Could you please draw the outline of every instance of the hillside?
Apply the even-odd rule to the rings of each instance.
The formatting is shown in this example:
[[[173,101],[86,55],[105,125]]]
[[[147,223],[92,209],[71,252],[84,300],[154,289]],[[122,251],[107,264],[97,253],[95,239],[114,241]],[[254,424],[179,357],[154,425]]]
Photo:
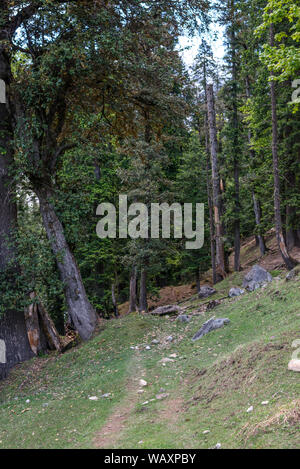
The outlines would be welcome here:
[[[225,448],[296,448],[299,444],[300,414],[300,387],[299,374],[288,371],[287,365],[294,351],[291,344],[300,337],[300,279],[289,282],[285,281],[285,271],[273,271],[274,280],[267,287],[234,299],[226,299],[213,311],[205,311],[204,300],[191,300],[186,302],[187,312],[193,314],[191,323],[184,324],[171,317],[157,317],[133,314],[118,320],[104,322],[93,340],[60,356],[54,355],[40,357],[17,367],[6,381],[0,383],[0,447],[7,448],[210,448],[219,443]],[[207,335],[197,342],[190,341],[194,334],[211,315],[230,318],[230,324]],[[243,272],[231,276],[217,286],[216,299],[226,296],[230,287],[242,285]],[[147,386],[141,386],[140,379],[146,380]],[[155,338],[159,343],[151,344]]]

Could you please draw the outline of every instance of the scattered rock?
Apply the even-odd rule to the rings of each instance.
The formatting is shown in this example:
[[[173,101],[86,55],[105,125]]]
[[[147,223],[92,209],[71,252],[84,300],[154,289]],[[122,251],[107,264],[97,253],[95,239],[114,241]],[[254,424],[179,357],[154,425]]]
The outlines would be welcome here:
[[[47,407],[49,406],[49,403],[43,403],[42,407],[46,408]]]
[[[146,381],[142,379],[139,380],[139,385],[142,387],[146,387],[148,385],[147,381]]]
[[[177,316],[179,317],[176,319],[184,323],[187,323],[191,321],[191,317],[187,315],[179,315],[181,316]]]
[[[164,364],[172,362],[174,362],[174,360],[170,358],[166,357],[167,358],[162,358],[164,359],[160,360],[160,363]]]
[[[192,340],[195,341],[201,338],[205,335],[212,331],[220,328],[224,326],[225,325],[230,323],[230,320],[227,318],[221,318],[215,319],[214,317],[205,322],[201,328],[194,336]]]
[[[161,306],[157,308],[150,313],[153,315],[157,315],[161,316],[171,314],[179,314],[182,312],[182,308],[181,308],[177,305],[167,305],[165,306]]]
[[[286,275],[286,280],[287,282],[295,279],[299,276],[300,272],[300,265],[297,266]]]
[[[229,297],[231,298],[240,296],[244,294],[245,292],[245,290],[237,287],[233,287],[235,288],[231,288],[229,292]]]
[[[200,289],[198,293],[199,298],[201,299],[203,298],[207,298],[211,296],[216,293],[216,290],[213,288],[207,285],[203,285],[205,286],[200,287]]]
[[[217,300],[213,300],[209,302],[206,306],[206,311],[209,311],[215,308],[221,304],[221,302]]]
[[[143,391],[145,390],[141,389],[136,392],[139,394],[141,394],[145,392]]]
[[[205,430],[204,432],[203,430],[203,435],[209,434],[210,432],[210,430]]]
[[[256,290],[257,289],[262,287],[273,280],[273,279],[270,273],[265,270],[265,269],[258,265],[255,265],[245,277],[243,283],[243,287],[247,289],[247,290],[251,292]]]
[[[153,339],[151,343],[153,345],[158,345],[159,344],[159,340],[155,339]]]
[[[217,449],[218,450],[222,448],[222,447],[221,443],[217,443],[214,449]]]
[[[30,399],[28,399],[27,398],[26,403],[30,403]]]
[[[298,372],[300,372],[300,360],[298,359],[294,359],[290,361],[288,365],[288,369],[291,371]]]
[[[177,354],[176,353],[174,353],[168,356],[171,358],[177,358]]]
[[[249,413],[253,412],[254,408],[253,406],[250,406],[247,410],[246,412]]]
[[[102,398],[109,398],[111,395],[111,393],[106,393],[100,396]]]
[[[264,406],[269,404],[269,401],[264,401],[260,404]]]
[[[169,342],[172,342],[174,340],[173,336],[169,336],[169,338],[168,336],[166,340]]]
[[[96,396],[92,396],[88,398],[90,399],[89,400],[93,401],[97,401],[100,399]]]
[[[150,346],[146,346],[145,349],[147,350],[151,350],[151,347]]]
[[[156,397],[157,400],[162,400],[167,398],[168,396],[169,398],[169,393],[160,393],[162,394],[157,394]]]

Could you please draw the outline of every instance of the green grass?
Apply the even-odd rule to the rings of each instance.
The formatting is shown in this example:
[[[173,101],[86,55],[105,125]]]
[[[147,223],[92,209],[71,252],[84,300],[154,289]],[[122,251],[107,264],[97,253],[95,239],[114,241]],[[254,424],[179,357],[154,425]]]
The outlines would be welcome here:
[[[210,448],[220,442],[224,448],[299,448],[300,395],[300,375],[287,370],[287,365],[293,352],[291,345],[296,338],[300,338],[300,281],[287,283],[283,280],[274,280],[268,287],[232,300],[227,300],[214,310],[196,317],[187,325],[171,319],[134,315],[105,323],[105,328],[91,341],[61,356],[54,355],[35,359],[16,368],[5,382],[0,383],[0,448],[89,448],[94,446],[94,439],[110,417],[118,416],[132,404],[124,423],[124,428],[118,428],[110,446],[117,448]],[[211,315],[230,318],[229,326],[211,333],[193,344],[191,337]],[[225,296],[232,285],[241,286],[242,274],[236,274],[218,285],[216,299]],[[139,378],[147,379],[148,385],[142,395],[137,394]],[[162,387],[170,395],[167,399],[159,401],[154,397]],[[184,304],[192,311],[197,310],[201,304],[200,299]],[[160,360],[174,353],[178,355],[174,361],[163,366]],[[160,339],[160,344],[144,350],[154,337]],[[87,396],[99,396],[98,402],[90,401]],[[170,334],[175,338],[170,344],[165,340]],[[103,393],[111,393],[110,398],[99,398]],[[252,413],[246,413],[249,406],[255,407]],[[140,350],[131,350],[131,346],[138,346]],[[261,401],[269,401],[269,405],[263,406]],[[204,430],[210,430],[209,434],[203,435]]]

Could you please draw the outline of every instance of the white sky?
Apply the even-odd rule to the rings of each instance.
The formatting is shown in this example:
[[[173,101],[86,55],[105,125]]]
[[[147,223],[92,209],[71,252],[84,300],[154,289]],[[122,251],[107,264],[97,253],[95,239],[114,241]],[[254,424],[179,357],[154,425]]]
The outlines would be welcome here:
[[[192,65],[196,55],[197,55],[198,49],[202,39],[202,37],[196,36],[194,38],[190,38],[186,36],[182,36],[180,39],[179,44],[181,48],[189,47],[182,52],[182,56],[185,63],[189,68]],[[220,25],[214,23],[211,27],[211,35],[206,38],[206,39],[211,45],[215,58],[221,60],[224,58],[225,50],[223,42],[223,38],[224,34],[223,29]],[[215,36],[213,40],[210,36]]]

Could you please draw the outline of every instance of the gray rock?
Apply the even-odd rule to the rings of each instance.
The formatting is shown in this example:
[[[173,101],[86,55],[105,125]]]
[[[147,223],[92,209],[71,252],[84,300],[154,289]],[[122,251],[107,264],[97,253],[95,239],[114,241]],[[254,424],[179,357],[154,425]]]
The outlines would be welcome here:
[[[217,300],[211,300],[206,306],[206,311],[210,311],[210,310],[214,309],[221,304],[221,302]]]
[[[151,343],[153,345],[158,345],[159,344],[159,340],[155,339],[153,339]]]
[[[286,275],[286,280],[287,282],[295,279],[300,275],[300,267],[299,265],[297,266]]]
[[[245,290],[240,288],[234,287],[235,288],[231,288],[229,292],[229,297],[231,298],[240,296],[244,294],[245,292]]]
[[[191,321],[191,317],[187,315],[182,315],[178,316],[177,320],[184,323],[187,323]]]
[[[169,338],[168,336],[166,340],[169,342],[172,342],[174,340],[173,336],[169,336]]]
[[[179,314],[183,311],[182,310],[178,305],[165,305],[167,306],[162,306],[157,308],[150,313],[153,315],[157,315],[161,316],[171,314]]]
[[[198,293],[198,295],[200,299],[205,298],[207,298],[211,296],[216,293],[216,290],[213,288],[207,285],[205,285],[201,287]]]
[[[213,331],[214,330],[221,328],[225,325],[230,323],[230,320],[227,318],[218,318],[216,319],[213,317],[203,324],[203,325],[200,330],[196,333],[192,339],[194,341],[198,340],[208,333]]]
[[[273,280],[272,275],[260,266],[259,265],[255,265],[245,277],[243,283],[243,287],[247,289],[247,290],[251,292],[256,290],[256,289],[260,288]]]

